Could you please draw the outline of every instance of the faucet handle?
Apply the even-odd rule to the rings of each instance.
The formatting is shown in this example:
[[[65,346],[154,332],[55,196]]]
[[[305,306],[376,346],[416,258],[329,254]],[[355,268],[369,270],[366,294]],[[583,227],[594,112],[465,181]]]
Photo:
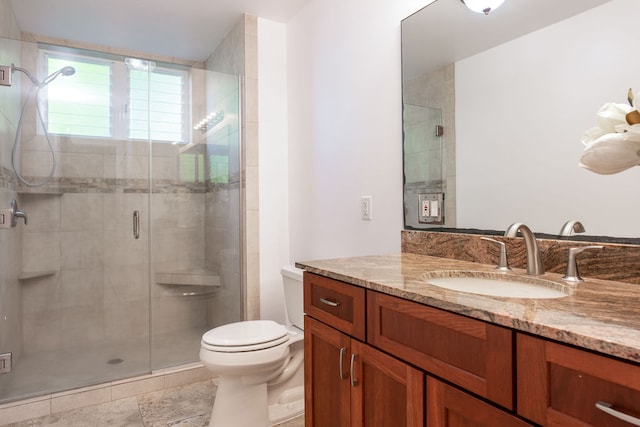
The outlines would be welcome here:
[[[605,246],[597,245],[593,245],[591,246],[574,247],[569,249],[569,253],[567,265],[566,273],[562,280],[572,283],[577,283],[583,281],[579,274],[578,269],[576,258],[578,254],[585,250],[594,249],[602,250]]]
[[[481,240],[483,240],[496,244],[500,247],[500,253],[498,263],[495,269],[501,271],[509,271],[512,269],[508,265],[506,250],[506,246],[504,242],[494,239],[486,237],[481,237]]]

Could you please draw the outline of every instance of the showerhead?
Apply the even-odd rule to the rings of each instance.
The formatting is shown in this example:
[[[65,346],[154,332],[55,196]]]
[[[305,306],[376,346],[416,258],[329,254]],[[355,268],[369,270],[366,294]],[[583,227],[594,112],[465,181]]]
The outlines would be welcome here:
[[[26,69],[16,66],[12,64],[11,68],[13,72],[14,71],[19,71],[25,74],[32,82],[37,87],[41,88],[52,82],[56,78],[61,74],[65,76],[73,75],[76,71],[74,67],[70,66],[66,66],[56,71],[48,76],[41,82],[40,82]]]
[[[60,70],[63,75],[68,76],[73,75],[75,72],[76,71],[74,67],[70,66],[65,66]]]
[[[65,66],[46,77],[42,82],[41,85],[42,86],[46,85],[52,82],[58,76],[62,74],[62,75],[67,76],[73,75],[76,71],[74,67],[70,66]]]

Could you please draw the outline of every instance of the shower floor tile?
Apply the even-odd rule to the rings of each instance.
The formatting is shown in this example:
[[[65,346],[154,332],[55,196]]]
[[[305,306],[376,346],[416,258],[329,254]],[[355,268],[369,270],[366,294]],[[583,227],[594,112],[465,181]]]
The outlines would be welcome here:
[[[182,427],[204,427],[209,425],[210,414],[215,397],[216,387],[215,379],[151,393],[102,404],[64,412],[8,425],[5,427],[39,427],[43,426],[64,427],[111,426],[134,427],[169,427],[178,425]],[[277,425],[281,427],[304,427],[304,420],[301,416],[296,419]]]

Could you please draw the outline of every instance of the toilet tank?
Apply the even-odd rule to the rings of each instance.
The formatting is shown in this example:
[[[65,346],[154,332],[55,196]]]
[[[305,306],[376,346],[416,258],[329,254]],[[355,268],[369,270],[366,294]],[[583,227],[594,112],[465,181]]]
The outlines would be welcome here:
[[[303,270],[299,269],[292,265],[290,266],[286,266],[281,269],[287,314],[289,322],[300,329],[304,329],[303,296]]]

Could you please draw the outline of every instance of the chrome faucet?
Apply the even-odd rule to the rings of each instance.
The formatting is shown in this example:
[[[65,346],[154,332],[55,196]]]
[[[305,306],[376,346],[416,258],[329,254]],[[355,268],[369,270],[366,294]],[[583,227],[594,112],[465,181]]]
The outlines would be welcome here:
[[[561,236],[571,236],[575,233],[584,233],[585,229],[583,225],[580,221],[574,221],[568,221],[563,225],[559,234]]]
[[[524,238],[525,247],[527,255],[527,274],[536,276],[544,274],[544,269],[539,248],[535,236],[528,226],[522,223],[514,223],[509,226],[505,232],[504,237],[516,237],[519,230]]]

